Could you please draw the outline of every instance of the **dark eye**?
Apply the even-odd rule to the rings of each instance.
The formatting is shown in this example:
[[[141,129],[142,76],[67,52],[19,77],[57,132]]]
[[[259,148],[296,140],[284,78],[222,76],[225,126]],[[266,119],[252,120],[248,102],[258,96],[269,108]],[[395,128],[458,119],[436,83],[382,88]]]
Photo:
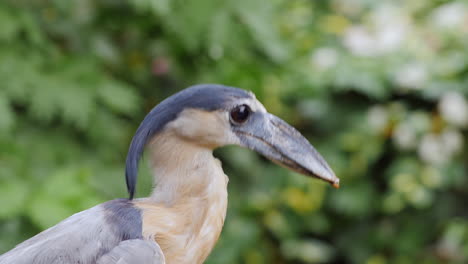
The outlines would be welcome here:
[[[230,115],[232,121],[237,124],[241,124],[245,122],[247,120],[251,113],[251,109],[246,105],[240,105],[231,110]]]

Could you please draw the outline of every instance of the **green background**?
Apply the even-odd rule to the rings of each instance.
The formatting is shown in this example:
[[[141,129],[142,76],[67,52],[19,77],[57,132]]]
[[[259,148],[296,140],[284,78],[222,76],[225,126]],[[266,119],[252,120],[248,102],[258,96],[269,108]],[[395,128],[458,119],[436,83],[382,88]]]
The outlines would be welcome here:
[[[364,263],[368,264],[405,263],[468,263],[468,243],[467,131],[468,125],[468,5],[466,1],[419,0],[411,1],[340,0],[328,1],[284,0],[99,0],[1,0],[0,5],[0,253],[11,249],[14,245],[74,213],[110,199],[125,197],[124,162],[130,140],[139,123],[152,107],[171,94],[195,83],[221,83],[253,91],[268,110],[299,129],[324,156],[341,180],[341,188],[336,190],[324,183],[285,170],[247,150],[231,146],[216,152],[230,178],[228,215],[221,238],[207,263]],[[142,197],[148,194],[151,185],[149,173],[143,169],[136,196]]]

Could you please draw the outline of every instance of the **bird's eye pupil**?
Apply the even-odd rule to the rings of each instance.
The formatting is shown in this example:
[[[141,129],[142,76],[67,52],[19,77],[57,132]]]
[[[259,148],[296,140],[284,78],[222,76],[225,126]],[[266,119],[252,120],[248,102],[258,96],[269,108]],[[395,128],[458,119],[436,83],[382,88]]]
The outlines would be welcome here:
[[[231,114],[231,119],[236,123],[241,124],[239,123],[244,123],[248,118],[251,112],[250,108],[246,105],[241,105],[236,107],[231,111],[230,116]]]

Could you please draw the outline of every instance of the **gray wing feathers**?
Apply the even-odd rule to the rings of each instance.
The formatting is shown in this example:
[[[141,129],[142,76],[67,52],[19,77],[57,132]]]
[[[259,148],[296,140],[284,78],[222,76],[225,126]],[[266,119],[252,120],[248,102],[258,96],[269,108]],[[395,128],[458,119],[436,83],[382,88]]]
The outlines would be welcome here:
[[[164,256],[161,249],[157,243],[153,241],[137,239],[127,240],[122,242],[108,253],[104,255],[98,260],[96,264],[165,264]]]
[[[122,240],[140,238],[133,235],[129,235],[122,232],[124,224],[118,223],[119,219],[126,220],[117,214],[128,215],[121,209],[126,206],[124,200],[114,200],[75,214],[56,225],[23,242],[10,251],[0,256],[0,264],[50,264],[69,263],[92,264],[96,263],[97,259],[119,245]],[[111,207],[117,208],[117,210],[112,209]],[[137,235],[141,236],[141,232]],[[112,213],[116,211],[119,213]]]
[[[106,231],[103,208],[99,205],[90,209],[75,214],[56,225],[42,232],[30,239],[18,245],[10,251],[0,256],[0,264],[21,264],[32,263],[37,264],[80,263],[92,263],[94,257],[94,262],[99,251],[108,251],[119,241],[111,242],[116,239],[111,236],[103,235]],[[102,238],[97,239],[98,235]]]

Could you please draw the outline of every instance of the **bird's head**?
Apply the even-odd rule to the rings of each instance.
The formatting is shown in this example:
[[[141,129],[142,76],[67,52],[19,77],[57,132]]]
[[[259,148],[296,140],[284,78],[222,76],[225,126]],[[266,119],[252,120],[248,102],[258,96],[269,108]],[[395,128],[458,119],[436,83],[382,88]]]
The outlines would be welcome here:
[[[145,147],[152,138],[164,131],[170,131],[172,135],[176,136],[190,144],[195,144],[211,149],[227,145],[239,145],[256,151],[276,163],[305,175],[312,176],[328,182],[337,188],[340,182],[327,163],[308,141],[294,128],[279,118],[267,112],[263,105],[255,98],[254,94],[241,89],[219,85],[205,84],[190,87],[166,99],[151,110],[140,125],[131,143],[126,162],[126,175],[127,187],[131,200],[134,194],[138,170],[138,163]]]

